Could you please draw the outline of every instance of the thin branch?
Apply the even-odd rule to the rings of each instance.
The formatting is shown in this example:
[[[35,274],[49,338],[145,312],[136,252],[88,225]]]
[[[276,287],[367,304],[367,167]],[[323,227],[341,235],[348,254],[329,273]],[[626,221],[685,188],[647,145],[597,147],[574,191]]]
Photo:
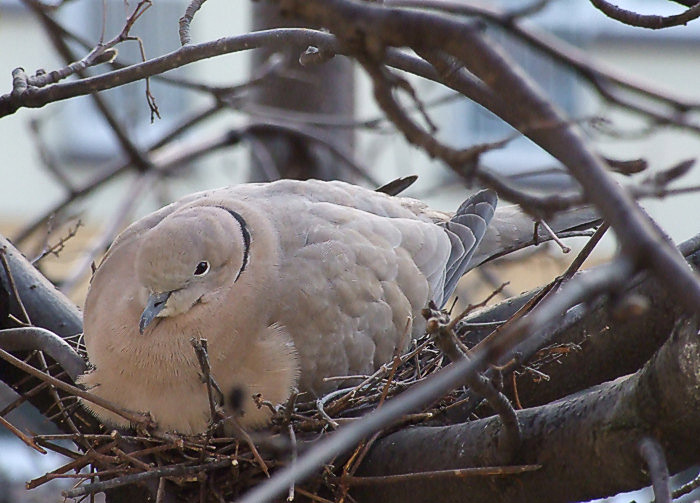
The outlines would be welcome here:
[[[91,99],[115,135],[121,147],[135,166],[141,171],[146,171],[150,169],[151,165],[149,160],[133,142],[127,132],[103,97],[96,93],[90,93]],[[43,5],[36,0],[24,0],[27,6],[37,15],[44,26],[56,50],[66,63],[73,62],[76,58],[72,50],[63,37],[64,31],[47,12]],[[150,1],[141,0],[129,17],[121,34],[109,43],[119,43],[120,37],[127,37],[131,27],[145,10],[150,6]],[[87,67],[80,64],[70,69],[83,79],[87,77]],[[103,53],[99,45],[90,52],[97,55],[99,61],[99,55],[109,54],[115,50],[110,47]],[[49,82],[41,82],[39,87],[33,86],[30,78],[30,89],[37,89]]]
[[[63,68],[48,73],[44,72],[34,77],[27,79],[30,86],[40,88],[50,84],[53,84],[74,74],[80,74],[89,67],[113,59],[117,53],[112,48],[122,42],[130,38],[129,32],[135,23],[152,4],[151,0],[141,0],[128,17],[121,32],[111,40],[107,42],[100,42],[92,51],[79,61],[74,62]],[[33,10],[44,17],[48,17],[43,4],[37,0],[22,0]]]
[[[428,155],[441,159],[448,165],[458,167],[461,173],[468,179],[473,175],[468,166],[474,166],[481,152],[470,149],[457,150],[443,144],[434,138],[431,132],[426,130],[414,121],[400,106],[392,94],[392,89],[396,84],[394,83],[395,77],[380,64],[365,56],[359,56],[358,60],[372,79],[374,87],[374,96],[378,104],[389,118],[404,135],[408,141],[424,149]]]
[[[694,479],[673,491],[672,496],[673,499],[677,499],[691,492],[700,487],[700,473]]]
[[[217,40],[195,45],[188,45],[170,53],[147,61],[101,75],[68,82],[59,83],[40,88],[29,86],[23,69],[16,69],[13,73],[13,92],[0,96],[0,117],[11,114],[23,107],[39,108],[49,103],[94,93],[119,86],[190,64],[194,62],[226,54],[263,47],[271,49],[293,46],[305,47],[312,45],[336,49],[336,38],[324,32],[292,28],[266,30],[235,36],[222,38]]]
[[[71,191],[73,183],[58,164],[56,158],[49,149],[42,137],[40,130],[40,122],[37,118],[29,121],[29,127],[35,147],[39,154],[42,163],[44,167],[56,180],[65,190]]]
[[[136,484],[150,479],[171,476],[181,476],[195,474],[202,471],[209,471],[232,465],[232,459],[226,459],[194,466],[183,464],[155,468],[149,471],[135,474],[126,475],[101,482],[96,482],[88,484],[72,489],[60,492],[66,498],[74,498],[89,494],[93,494],[129,484]]]
[[[502,197],[517,204],[527,211],[535,214],[548,213],[565,210],[585,203],[584,198],[579,193],[565,193],[561,194],[555,193],[544,196],[519,189],[505,177],[493,170],[488,169],[481,166],[477,166],[477,175],[481,182],[497,191]]]
[[[206,384],[209,404],[210,408],[210,419],[212,427],[218,422],[219,416],[217,412],[217,407],[223,404],[223,394],[219,386],[211,374],[211,368],[208,355],[208,348],[207,339],[196,338],[192,337],[190,342],[195,351],[202,375],[202,381]],[[217,398],[214,397],[214,391],[217,391]]]
[[[521,7],[514,8],[508,11],[507,14],[510,19],[514,21],[520,18],[525,18],[536,14],[544,10],[553,0],[535,0]]]
[[[91,463],[97,460],[98,456],[108,451],[113,447],[116,446],[116,440],[112,438],[112,441],[106,444],[88,452],[84,455],[52,471],[26,483],[25,488],[30,489],[40,486],[50,480],[57,478],[58,475],[63,474],[71,470],[79,470]]]
[[[297,461],[298,456],[297,447],[297,442],[296,437],[293,426],[290,423],[288,426],[288,432],[292,448],[291,460],[290,464],[293,468]],[[295,485],[291,484],[288,491],[287,501],[294,501],[295,493]]]
[[[24,321],[27,325],[31,325],[31,321],[20,295],[9,264],[6,254],[7,252],[5,246],[0,249],[0,260],[12,294],[20,309]]]
[[[662,187],[667,185],[673,181],[678,179],[688,173],[695,163],[695,159],[687,159],[669,168],[658,171],[644,179],[641,183],[645,185],[648,185],[656,187]]]
[[[48,219],[53,215],[63,210],[70,204],[88,195],[95,189],[130,171],[133,165],[131,161],[119,163],[106,168],[85,183],[68,194],[62,199],[24,227],[14,238],[15,243],[24,241]],[[211,117],[222,109],[218,103],[192,115],[163,136],[146,150],[149,153],[170,143],[181,135],[184,131],[198,123]],[[164,164],[155,163],[155,169],[161,172],[167,171],[171,166],[183,162],[179,159],[170,159],[170,164]]]
[[[76,398],[71,396],[62,399],[57,390],[54,386],[49,386],[49,392],[54,401],[54,405],[58,410],[54,415],[48,415],[52,410],[50,407],[44,414],[51,422],[65,422],[73,433],[80,433],[73,419],[71,412],[79,406],[77,400],[67,407],[64,404],[64,400],[68,401]],[[42,370],[47,375],[51,374],[43,351],[38,351],[36,355]],[[65,371],[61,370],[56,377],[61,377]],[[87,446],[86,442],[80,442],[85,449]],[[78,363],[74,361],[70,363]]]
[[[491,381],[481,374],[477,373],[466,378],[466,383],[473,392],[484,398],[501,419],[503,427],[501,433],[502,441],[502,463],[510,462],[515,456],[521,444],[521,429],[515,412],[507,397],[496,389]],[[454,362],[460,361],[469,358],[468,351],[455,335],[454,326],[472,310],[474,306],[469,306],[464,312],[451,321],[442,313],[431,307],[422,312],[427,322],[426,332],[436,337],[436,342],[439,348]],[[483,307],[488,300],[496,295],[501,289],[497,289],[479,306]]]
[[[190,29],[190,25],[196,13],[202,6],[206,0],[191,0],[183,16],[179,20],[179,34],[181,45],[184,46],[191,42]]]
[[[594,60],[583,50],[557,37],[514,21],[508,12],[490,3],[443,0],[384,0],[384,5],[391,6],[435,10],[472,16],[480,16],[501,26],[531,46],[570,67],[594,85],[596,80],[610,83],[672,107],[680,112],[700,108],[700,102],[691,102],[658,89],[648,84],[638,81],[599,61]]]
[[[543,218],[536,223],[534,233],[536,240],[538,226],[542,226],[551,238],[559,247],[563,253],[568,254],[571,250],[571,248],[564,244],[561,240]]]
[[[598,61],[593,60],[581,49],[554,36],[514,21],[507,11],[482,3],[458,2],[447,0],[385,0],[383,4],[415,8],[428,9],[483,17],[500,25],[510,33],[519,38],[536,50],[540,51],[576,72],[590,83],[605,100],[642,116],[651,118],[658,125],[672,125],[700,133],[700,124],[692,122],[685,116],[688,111],[700,108],[700,103],[690,101],[660,90],[652,85],[638,81]],[[655,107],[634,102],[617,92],[617,88],[628,91],[673,109],[676,113],[661,113]],[[508,116],[508,108],[503,114],[479,100],[471,98],[504,119]]]
[[[478,467],[447,470],[441,470],[381,476],[347,476],[343,478],[343,482],[349,486],[370,486],[405,483],[411,481],[430,479],[443,479],[473,477],[498,476],[505,476],[530,472],[542,469],[541,465],[508,465],[510,466],[486,467]]]
[[[477,371],[487,360],[487,352],[483,351],[470,360],[460,362],[451,368],[433,375],[403,394],[400,398],[388,402],[384,407],[341,429],[319,442],[310,450],[300,457],[294,468],[288,467],[276,473],[265,483],[259,485],[244,495],[237,503],[261,503],[269,501],[286,491],[290,484],[305,478],[340,452],[355,444],[367,435],[373,433],[394,422],[396,418],[417,408],[426,402],[463,382],[464,375]]]
[[[655,223],[645,214],[628,194],[622,191],[606,170],[602,161],[592,150],[585,140],[579,127],[566,121],[537,87],[519,71],[517,66],[497,45],[475,29],[473,23],[420,11],[390,8],[374,4],[350,2],[346,0],[308,0],[293,3],[295,12],[309,21],[327,26],[341,38],[357,38],[357,22],[362,25],[362,33],[371,33],[386,45],[420,47],[439,47],[461,61],[469,70],[486,83],[503,99],[512,104],[514,114],[508,118],[518,128],[531,123],[546,123],[559,126],[541,130],[527,131],[529,137],[565,165],[583,188],[588,199],[593,202],[614,229],[624,252],[635,266],[644,266],[653,271],[688,309],[695,310],[700,303],[700,283]],[[357,55],[370,73],[377,72],[364,52]]]
[[[251,436],[240,424],[235,416],[230,416],[226,418],[234,428],[236,435],[243,439],[248,446],[256,462],[264,474],[268,477],[270,477],[269,468],[260,454]]]
[[[33,439],[24,433],[4,418],[5,417],[0,416],[0,426],[3,426],[7,429],[24,443],[28,446],[42,454],[46,454],[48,452],[37,445]]]
[[[492,144],[477,145],[445,158],[431,148],[434,139],[427,132],[411,127],[407,117],[401,118],[401,110],[394,110],[399,104],[391,104],[387,97],[383,97],[388,108],[383,108],[389,118],[393,117],[400,122],[395,123],[408,139],[415,138],[420,140],[416,144],[423,147],[431,157],[436,156],[441,158],[454,170],[468,180],[475,176],[487,186],[495,189],[504,197],[518,204],[526,210],[538,213],[566,209],[581,203],[581,196],[575,193],[567,194],[550,194],[543,196],[524,191],[516,187],[504,177],[479,165],[478,161],[481,154],[490,150],[504,146],[513,136]],[[485,91],[481,89],[474,76],[465,71],[462,63],[437,50],[417,49],[418,54],[425,58],[439,74],[434,76],[426,70],[414,68],[421,71],[420,75],[440,82],[472,99],[494,113],[505,119],[513,116],[508,107],[494,94],[489,90]],[[525,134],[529,131],[557,127],[559,123],[519,125],[520,131]],[[510,121],[515,125],[513,117]],[[380,107],[383,102],[378,100]]]
[[[588,259],[590,255],[610,227],[607,223],[603,223],[595,232],[593,236],[588,240],[576,257],[567,268],[565,272],[557,279],[561,284],[561,281],[567,281],[572,278],[577,271],[581,268],[586,259]]]

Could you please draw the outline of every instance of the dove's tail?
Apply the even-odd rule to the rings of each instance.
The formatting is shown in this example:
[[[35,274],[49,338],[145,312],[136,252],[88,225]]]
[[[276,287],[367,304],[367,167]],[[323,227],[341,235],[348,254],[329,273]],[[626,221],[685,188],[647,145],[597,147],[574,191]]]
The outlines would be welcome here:
[[[445,228],[451,242],[451,251],[447,264],[443,295],[434,300],[440,307],[448,300],[454,291],[460,278],[468,271],[485,262],[523,248],[552,239],[551,235],[541,226],[536,227],[533,218],[514,205],[496,208],[497,196],[493,190],[483,190],[468,198],[449,221],[440,224]],[[555,234],[560,235],[588,229],[599,225],[603,222],[593,207],[582,207],[561,212],[546,222]]]
[[[498,199],[496,193],[491,190],[482,190],[471,196],[461,205],[450,220],[442,224],[445,228],[451,242],[451,252],[447,264],[445,281],[442,298],[434,299],[438,305],[444,304],[454,291],[461,276],[471,268],[471,258],[485,234],[495,211]]]

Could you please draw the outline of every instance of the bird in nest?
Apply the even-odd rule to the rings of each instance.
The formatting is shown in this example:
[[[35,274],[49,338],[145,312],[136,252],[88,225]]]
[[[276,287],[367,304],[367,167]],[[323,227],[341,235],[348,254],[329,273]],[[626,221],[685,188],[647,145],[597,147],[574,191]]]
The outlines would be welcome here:
[[[496,211],[497,195],[488,189],[470,196],[453,214],[432,210],[422,202],[341,182],[283,180],[271,183],[245,184],[192,194],[133,223],[117,237],[93,275],[84,308],[84,340],[92,368],[78,379],[89,391],[126,410],[150,413],[159,430],[193,434],[206,431],[211,419],[208,391],[191,339],[207,339],[211,378],[221,392],[220,411],[246,427],[262,426],[270,419],[270,409],[256,405],[255,395],[274,404],[285,403],[294,388],[320,396],[339,385],[325,377],[370,374],[423,333],[426,325],[420,311],[431,301],[442,307],[463,274],[513,242],[532,239],[532,220],[511,208]],[[83,404],[106,424],[127,428],[129,421],[111,411],[84,400]]]

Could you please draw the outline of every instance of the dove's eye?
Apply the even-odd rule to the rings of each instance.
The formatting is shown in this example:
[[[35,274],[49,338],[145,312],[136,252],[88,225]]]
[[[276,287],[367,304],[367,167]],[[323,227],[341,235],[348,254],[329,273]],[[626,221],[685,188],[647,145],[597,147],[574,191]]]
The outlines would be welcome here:
[[[202,276],[206,274],[209,271],[210,267],[209,263],[206,261],[201,261],[196,267],[194,274],[196,276]]]

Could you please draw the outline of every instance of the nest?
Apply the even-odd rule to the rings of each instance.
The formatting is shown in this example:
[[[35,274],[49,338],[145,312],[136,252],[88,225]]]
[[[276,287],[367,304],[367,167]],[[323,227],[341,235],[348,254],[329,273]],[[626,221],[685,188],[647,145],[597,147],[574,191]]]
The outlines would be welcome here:
[[[106,490],[146,483],[162,492],[167,484],[176,484],[175,492],[182,501],[231,501],[267,478],[272,471],[295,462],[297,456],[316,441],[343,425],[355,421],[445,366],[458,350],[467,355],[474,341],[469,341],[468,330],[456,329],[465,312],[450,322],[449,314],[428,308],[424,314],[428,320],[428,334],[413,341],[410,350],[383,365],[373,374],[366,376],[343,376],[331,379],[341,381],[339,389],[315,400],[304,394],[293,394],[286,404],[274,406],[258,396],[258,406],[272,408],[274,417],[267,429],[246,432],[241,429],[235,437],[216,436],[216,422],[206,434],[191,436],[151,433],[140,427],[134,435],[101,429],[96,433],[83,433],[95,429],[67,385],[54,404],[73,433],[51,435],[19,436],[33,448],[52,450],[67,456],[72,460],[53,471],[26,483],[29,490],[54,479],[74,479],[75,485],[62,493],[64,497],[81,499]],[[348,454],[338,456],[304,483],[291,488],[288,497],[298,501],[339,502],[349,501],[348,488],[360,481],[355,472],[374,441],[379,438],[379,433],[359,444]],[[462,388],[442,397],[422,411],[402,417],[381,435],[415,424],[445,424],[450,411],[469,411],[473,416],[479,399]],[[539,362],[548,362],[567,353],[561,347],[539,352]],[[542,378],[537,361],[523,368],[537,378]],[[50,376],[53,369],[44,365],[44,375]],[[205,346],[203,370],[207,368]],[[84,352],[78,341],[72,343]]]

